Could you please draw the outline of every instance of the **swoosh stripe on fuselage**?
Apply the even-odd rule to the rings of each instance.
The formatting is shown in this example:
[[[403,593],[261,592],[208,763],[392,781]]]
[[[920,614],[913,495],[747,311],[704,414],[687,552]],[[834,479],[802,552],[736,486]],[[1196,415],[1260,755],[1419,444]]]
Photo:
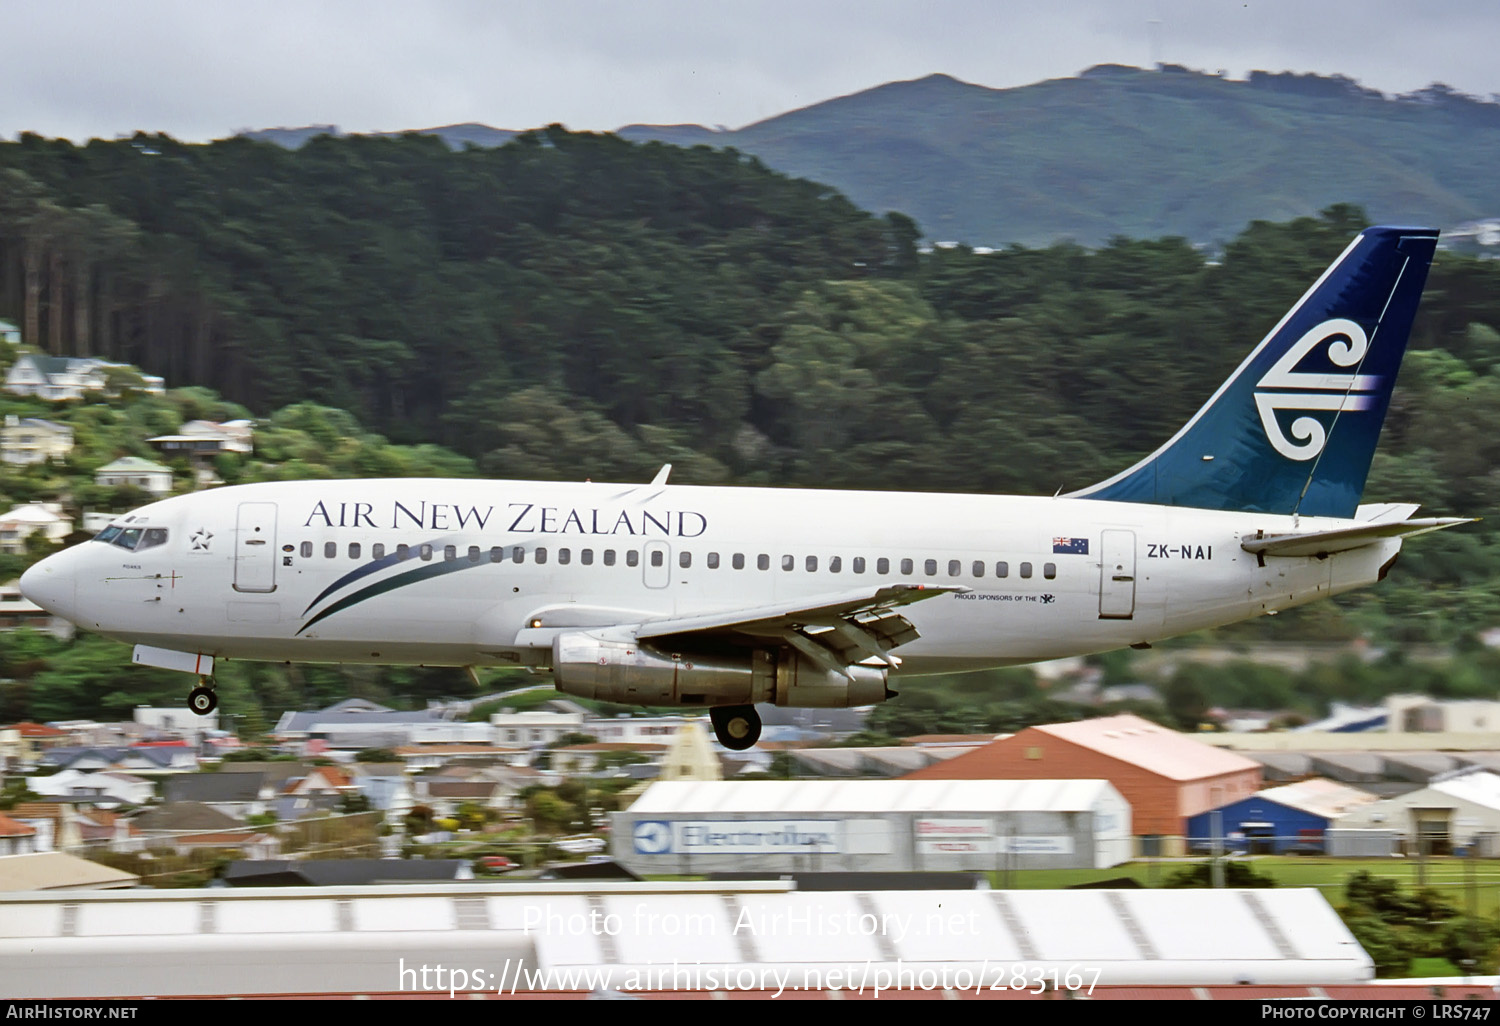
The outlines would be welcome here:
[[[333,603],[304,624],[297,632],[298,636],[326,617],[369,599],[402,587],[448,574],[492,564],[487,561],[473,562],[465,560],[445,560],[416,568],[370,585]]]

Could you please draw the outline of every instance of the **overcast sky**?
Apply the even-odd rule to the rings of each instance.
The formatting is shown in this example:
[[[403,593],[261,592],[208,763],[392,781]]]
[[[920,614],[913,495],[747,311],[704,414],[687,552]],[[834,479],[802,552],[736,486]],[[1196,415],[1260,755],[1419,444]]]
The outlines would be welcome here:
[[[189,141],[219,138],[246,128],[332,124],[356,132],[430,127],[472,121],[515,130],[559,122],[577,130],[609,130],[633,123],[694,123],[735,127],[889,81],[941,72],[978,84],[1002,88],[1070,75],[1099,62],[1147,66],[1155,59],[1242,77],[1251,69],[1345,74],[1386,93],[1408,92],[1437,80],[1485,98],[1500,93],[1500,5],[1489,0],[1055,0],[1045,3],[1000,0],[455,0],[0,0],[0,137],[27,131],[79,140],[159,130]]]

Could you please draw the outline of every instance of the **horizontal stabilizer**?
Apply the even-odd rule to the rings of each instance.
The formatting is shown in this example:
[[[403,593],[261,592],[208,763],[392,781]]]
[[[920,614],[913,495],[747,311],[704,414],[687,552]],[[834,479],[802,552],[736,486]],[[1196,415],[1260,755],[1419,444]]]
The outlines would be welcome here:
[[[1315,556],[1320,557],[1373,544],[1383,539],[1412,537],[1471,522],[1477,518],[1421,518],[1409,520],[1370,523],[1357,527],[1305,533],[1254,536],[1242,539],[1241,548],[1258,555],[1298,557]]]

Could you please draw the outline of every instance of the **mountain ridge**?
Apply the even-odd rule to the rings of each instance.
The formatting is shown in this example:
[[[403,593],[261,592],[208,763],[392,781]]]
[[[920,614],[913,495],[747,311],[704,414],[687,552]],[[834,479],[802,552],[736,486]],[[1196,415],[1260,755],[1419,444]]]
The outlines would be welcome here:
[[[783,173],[832,185],[864,209],[913,216],[928,239],[994,246],[1070,241],[1096,246],[1116,235],[1140,237],[1181,236],[1199,244],[1221,244],[1248,222],[1306,216],[1339,202],[1358,203],[1377,220],[1450,225],[1500,213],[1500,106],[1438,85],[1392,98],[1346,77],[1256,72],[1241,80],[1167,64],[1152,70],[1099,64],[1075,76],[998,90],[936,73],[827,99],[734,129],[713,129],[698,125],[625,125],[616,133],[631,142],[732,147]],[[451,146],[504,144],[520,132],[466,123],[416,131],[440,136]],[[283,145],[298,145],[330,126],[243,133]]]

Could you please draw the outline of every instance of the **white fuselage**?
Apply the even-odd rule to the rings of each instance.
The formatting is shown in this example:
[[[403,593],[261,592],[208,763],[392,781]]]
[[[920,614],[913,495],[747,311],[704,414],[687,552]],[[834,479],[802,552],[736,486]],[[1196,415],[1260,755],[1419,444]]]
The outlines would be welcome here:
[[[272,483],[219,489],[156,502],[114,522],[124,530],[166,531],[165,541],[135,550],[97,539],[54,556],[28,575],[28,594],[86,628],[132,643],[234,659],[480,666],[546,666],[556,628],[530,626],[539,611],[570,607],[572,615],[547,619],[575,627],[616,626],[807,599],[880,584],[932,584],[969,589],[913,604],[903,611],[921,637],[895,650],[902,675],[1009,665],[1123,647],[1275,611],[1375,582],[1401,546],[1394,538],[1328,557],[1259,557],[1240,548],[1242,537],[1348,526],[1345,521],[1060,498],[588,483],[398,479]]]

